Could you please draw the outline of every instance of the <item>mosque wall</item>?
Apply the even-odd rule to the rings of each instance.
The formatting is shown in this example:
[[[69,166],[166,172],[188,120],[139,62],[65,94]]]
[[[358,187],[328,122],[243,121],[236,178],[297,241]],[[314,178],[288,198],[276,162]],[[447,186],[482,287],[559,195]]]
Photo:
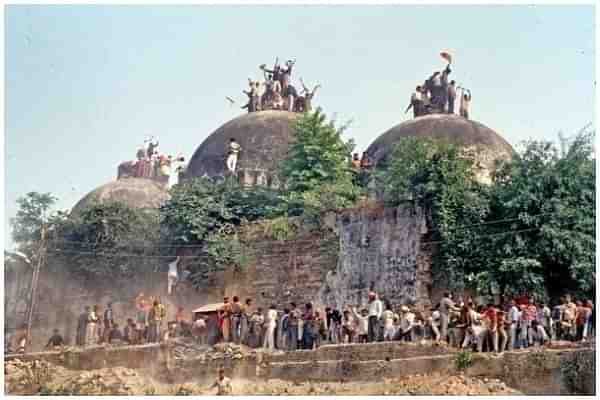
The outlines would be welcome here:
[[[252,253],[252,263],[241,271],[230,268],[209,274],[201,287],[194,289],[189,282],[180,283],[172,295],[167,294],[167,267],[159,272],[150,271],[125,279],[99,279],[85,281],[71,274],[66,266],[41,270],[38,297],[32,330],[32,350],[40,350],[51,335],[53,329],[57,328],[69,344],[74,344],[78,318],[86,305],[100,305],[103,311],[108,302],[112,302],[115,318],[122,328],[127,318],[134,318],[134,301],[139,292],[159,297],[167,307],[168,320],[173,320],[178,306],[182,306],[188,312],[204,304],[221,302],[223,297],[237,295],[243,299],[251,297],[256,306],[266,308],[273,304],[283,308],[293,301],[299,304],[310,302],[322,310],[327,304],[337,306],[366,304],[367,293],[372,289],[394,304],[412,304],[420,307],[429,305],[431,282],[429,255],[422,251],[421,237],[426,232],[425,219],[422,211],[410,203],[396,208],[368,207],[346,210],[330,216],[322,231],[300,235],[292,240],[278,241],[259,235],[246,244]],[[12,293],[20,290],[17,286],[29,285],[29,279],[5,281],[7,290]],[[24,314],[13,318],[25,322]],[[185,269],[185,261],[180,266],[180,270]]]

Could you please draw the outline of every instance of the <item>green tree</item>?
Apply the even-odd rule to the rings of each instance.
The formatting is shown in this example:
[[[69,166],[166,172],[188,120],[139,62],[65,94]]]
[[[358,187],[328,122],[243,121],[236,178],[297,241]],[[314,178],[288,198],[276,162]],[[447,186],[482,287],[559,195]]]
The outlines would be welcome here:
[[[464,288],[468,271],[472,266],[473,259],[477,257],[476,248],[469,244],[470,240],[475,239],[470,231],[460,228],[466,225],[474,225],[482,222],[488,211],[488,204],[481,192],[486,189],[476,181],[474,170],[474,155],[464,151],[455,145],[425,138],[415,138],[409,137],[401,140],[395,147],[390,162],[379,178],[382,182],[384,198],[388,206],[396,206],[403,202],[412,201],[425,209],[430,216],[429,222],[431,233],[427,240],[435,251],[434,266],[434,277],[441,284],[454,289]]]
[[[553,143],[534,141],[526,143],[525,150],[511,162],[506,164],[497,172],[490,199],[492,213],[490,218],[508,221],[494,226],[494,231],[504,230],[520,232],[513,235],[500,235],[489,242],[491,257],[496,263],[490,263],[488,267],[500,266],[499,271],[495,274],[498,286],[506,288],[516,287],[524,291],[536,292],[542,297],[547,292],[555,295],[567,291],[583,296],[590,296],[595,290],[595,162],[592,147],[594,132],[584,132],[576,138],[565,155],[561,156]]]
[[[352,140],[344,141],[342,135],[346,127],[337,128],[334,121],[326,122],[326,117],[319,108],[314,112],[305,114],[293,124],[294,141],[290,148],[288,156],[281,164],[280,171],[286,185],[290,214],[294,215],[303,213],[315,216],[322,211],[330,209],[335,209],[351,206],[361,192],[353,182],[353,175],[349,162],[349,157],[354,147]]]
[[[17,199],[18,210],[15,217],[11,220],[12,236],[13,240],[17,246],[18,250],[25,254],[32,262],[37,259],[41,244],[42,232],[44,227],[47,237],[52,235],[57,226],[66,218],[66,214],[60,211],[52,212],[52,208],[56,205],[57,198],[50,193],[30,192],[23,196]]]
[[[67,264],[71,270],[91,279],[102,277],[129,277],[141,272],[156,270],[160,265],[160,259],[155,257],[167,252],[171,249],[159,247],[160,234],[158,213],[154,210],[145,210],[135,209],[119,202],[90,205],[75,215],[71,216],[61,224],[54,244],[50,249],[55,262]]]

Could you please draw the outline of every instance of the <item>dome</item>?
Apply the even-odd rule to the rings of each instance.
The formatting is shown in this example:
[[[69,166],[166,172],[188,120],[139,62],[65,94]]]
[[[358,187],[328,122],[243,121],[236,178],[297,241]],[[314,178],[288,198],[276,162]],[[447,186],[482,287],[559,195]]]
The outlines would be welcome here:
[[[286,157],[290,143],[293,137],[292,124],[300,114],[286,111],[269,110],[245,114],[230,121],[223,125],[210,135],[197,149],[190,160],[184,178],[207,176],[212,177],[225,176],[227,173],[226,160],[229,143],[231,138],[235,138],[242,148],[237,164],[236,170],[240,179],[246,184],[265,184],[271,186],[276,186],[278,163]]]
[[[114,181],[101,186],[92,191],[82,198],[72,209],[72,213],[78,213],[88,206],[97,203],[116,202],[120,202],[132,208],[145,209],[155,209],[161,206],[169,197],[167,190],[163,185],[149,179],[141,178],[127,178]]]
[[[423,137],[441,140],[459,145],[465,148],[475,150],[479,169],[476,176],[485,182],[489,182],[489,173],[493,170],[495,160],[499,159],[510,160],[514,153],[512,146],[497,133],[481,123],[452,114],[431,114],[400,123],[381,135],[371,144],[367,150],[369,156],[375,166],[382,166],[386,164],[392,154],[394,147],[403,137]]]

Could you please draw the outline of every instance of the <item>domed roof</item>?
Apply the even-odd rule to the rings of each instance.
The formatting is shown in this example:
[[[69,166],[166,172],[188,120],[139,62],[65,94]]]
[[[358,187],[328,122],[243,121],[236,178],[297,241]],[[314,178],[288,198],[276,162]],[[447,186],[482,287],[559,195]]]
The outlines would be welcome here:
[[[164,186],[152,180],[143,178],[123,178],[103,185],[95,189],[82,198],[72,209],[72,214],[76,214],[88,206],[96,203],[117,202],[121,202],[132,208],[147,209],[155,209],[161,206],[169,197],[167,190]]]
[[[229,143],[231,138],[235,138],[242,148],[237,164],[237,170],[264,171],[270,173],[276,171],[279,162],[286,157],[289,145],[293,137],[292,123],[300,114],[286,111],[268,110],[264,111],[248,113],[227,122],[211,134],[197,149],[191,158],[184,177],[200,177],[206,175],[211,177],[226,175],[226,160]]]
[[[371,144],[367,150],[370,158],[375,165],[384,165],[390,157],[396,144],[404,137],[424,137],[442,140],[475,150],[477,160],[486,175],[492,170],[496,159],[509,159],[513,157],[514,151],[511,145],[497,133],[481,123],[452,114],[431,114],[400,123],[381,135]]]

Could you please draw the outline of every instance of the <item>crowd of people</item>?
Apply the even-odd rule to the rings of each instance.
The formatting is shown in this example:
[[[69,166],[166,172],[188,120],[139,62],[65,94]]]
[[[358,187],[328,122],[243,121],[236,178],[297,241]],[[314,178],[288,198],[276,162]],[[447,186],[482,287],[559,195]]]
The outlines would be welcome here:
[[[405,111],[406,114],[412,107],[414,118],[425,115],[435,113],[442,113],[455,114],[455,104],[458,92],[461,92],[459,110],[459,115],[467,119],[469,118],[469,112],[472,96],[469,89],[457,85],[455,80],[449,81],[449,76],[452,71],[450,68],[452,61],[451,55],[443,51],[440,55],[448,62],[444,70],[434,72],[425,81],[422,85],[418,85],[411,96],[410,102]]]
[[[224,305],[218,315],[219,340],[272,350],[276,349],[290,351],[301,349],[314,349],[322,344],[363,343],[379,341],[419,341],[424,339],[447,342],[451,346],[482,351],[502,352],[508,350],[544,345],[553,340],[586,341],[595,334],[595,310],[591,300],[573,302],[568,294],[560,299],[560,303],[551,308],[547,304],[535,302],[533,298],[523,297],[512,299],[503,305],[490,304],[478,304],[472,299],[453,301],[450,293],[445,293],[439,304],[426,311],[405,305],[394,307],[388,302],[380,300],[375,292],[370,292],[367,306],[357,308],[348,306],[340,310],[334,307],[326,307],[322,310],[317,309],[309,302],[301,308],[292,302],[282,310],[273,305],[266,310],[252,307],[252,300],[248,299],[243,303],[235,296],[231,304],[228,298],[224,298]]]
[[[259,66],[264,76],[264,81],[248,79],[249,89],[242,92],[248,97],[248,102],[240,108],[247,109],[249,113],[265,110],[286,110],[292,112],[310,112],[312,109],[312,101],[320,85],[318,83],[312,90],[305,85],[304,81],[300,79],[302,91],[298,92],[291,81],[292,72],[295,65],[295,60],[288,60],[281,66],[277,57],[272,69],[268,69],[265,63]],[[235,100],[226,98],[232,102]]]
[[[382,341],[399,341],[418,342],[422,340],[446,342],[449,346],[480,351],[500,352],[542,345],[555,340],[585,341],[595,335],[595,307],[591,300],[574,300],[568,295],[561,297],[560,302],[552,307],[531,297],[523,296],[509,300],[504,304],[478,304],[471,298],[453,300],[451,293],[446,292],[439,303],[428,310],[407,305],[393,306],[389,301],[380,299],[375,292],[370,292],[367,304],[361,307],[354,306],[317,308],[310,302],[300,307],[293,302],[282,309],[273,304],[267,309],[254,307],[253,300],[248,298],[243,303],[238,296],[226,297],[214,315],[189,315],[182,307],[178,308],[174,320],[168,321],[166,309],[159,298],[137,296],[135,313],[127,318],[122,329],[117,320],[110,302],[102,312],[99,306],[86,306],[78,321],[75,344],[79,346],[90,346],[104,343],[129,345],[164,342],[176,337],[188,337],[200,344],[212,345],[219,342],[229,342],[272,351],[276,349],[287,351],[316,349],[324,344],[368,343]],[[65,345],[65,341],[56,328],[45,348],[56,349]],[[25,345],[20,342],[18,351],[25,352]]]

